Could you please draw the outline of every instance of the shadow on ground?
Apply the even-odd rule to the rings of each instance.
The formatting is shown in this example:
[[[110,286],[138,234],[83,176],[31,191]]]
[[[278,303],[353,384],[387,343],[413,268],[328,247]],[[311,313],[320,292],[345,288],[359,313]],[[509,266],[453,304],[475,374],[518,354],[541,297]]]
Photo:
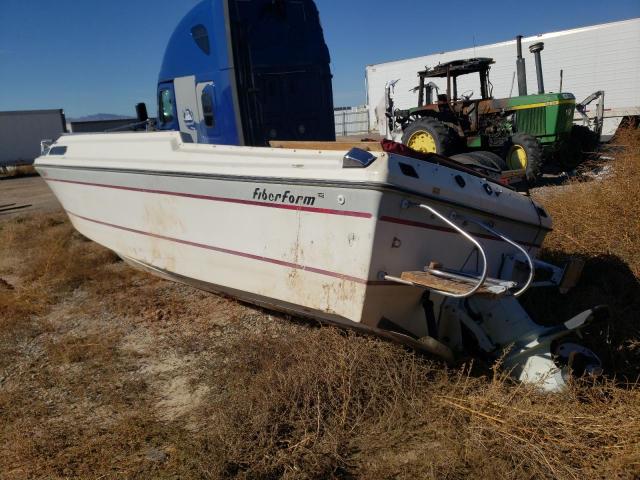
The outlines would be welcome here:
[[[634,382],[640,375],[640,283],[626,263],[615,255],[602,255],[596,256],[572,255],[571,258],[580,258],[586,262],[583,274],[577,286],[564,296],[557,289],[549,288],[532,289],[522,299],[523,306],[541,323],[557,323],[565,321],[585,310],[598,305],[609,305],[611,314],[608,320],[590,325],[584,331],[584,343],[598,353],[603,361],[607,373],[625,381]],[[558,251],[546,251],[545,260],[560,265],[570,257],[566,254]]]

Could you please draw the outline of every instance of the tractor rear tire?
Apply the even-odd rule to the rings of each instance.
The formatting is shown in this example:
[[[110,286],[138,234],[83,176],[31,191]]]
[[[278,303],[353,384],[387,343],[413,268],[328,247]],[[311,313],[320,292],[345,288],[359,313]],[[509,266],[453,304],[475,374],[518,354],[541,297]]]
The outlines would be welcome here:
[[[516,133],[503,145],[503,158],[505,159],[508,169],[525,169],[526,173],[526,177],[530,182],[534,182],[542,175],[543,160],[544,156],[542,147],[539,141],[534,137],[528,134],[522,133]]]
[[[402,143],[412,149],[422,153],[436,153],[441,155],[448,156],[455,153],[457,137],[456,133],[450,128],[439,120],[429,117],[423,117],[409,124],[405,129],[402,138]]]

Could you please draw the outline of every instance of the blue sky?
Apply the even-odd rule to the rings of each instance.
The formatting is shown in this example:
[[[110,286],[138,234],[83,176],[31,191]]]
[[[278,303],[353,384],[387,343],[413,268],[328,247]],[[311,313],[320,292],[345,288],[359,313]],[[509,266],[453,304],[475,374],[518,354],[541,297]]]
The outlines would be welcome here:
[[[155,111],[155,84],[165,46],[176,24],[198,0],[0,0],[0,110],[64,108],[69,118],[96,113],[134,114],[134,103],[146,101],[151,113]],[[636,17],[640,16],[640,0],[581,0],[493,1],[363,0],[316,0],[331,54],[336,106],[365,103],[364,68],[369,64],[467,47],[511,39],[518,33],[528,35]]]

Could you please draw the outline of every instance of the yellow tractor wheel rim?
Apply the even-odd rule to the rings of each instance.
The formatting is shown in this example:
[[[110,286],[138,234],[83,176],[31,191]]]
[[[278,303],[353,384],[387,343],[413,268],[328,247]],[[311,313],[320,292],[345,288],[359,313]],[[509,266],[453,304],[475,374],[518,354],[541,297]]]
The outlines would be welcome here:
[[[522,146],[518,145],[513,145],[510,149],[508,153],[507,160],[508,167],[511,169],[526,169],[528,164],[528,159],[526,151]]]
[[[435,140],[431,134],[425,131],[417,131],[410,137],[407,146],[414,150],[424,153],[437,153],[437,149]]]

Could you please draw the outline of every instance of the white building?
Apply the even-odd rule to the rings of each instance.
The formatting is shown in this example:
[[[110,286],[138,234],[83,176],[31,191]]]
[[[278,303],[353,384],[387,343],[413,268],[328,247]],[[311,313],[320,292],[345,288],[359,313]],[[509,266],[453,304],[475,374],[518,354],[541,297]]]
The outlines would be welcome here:
[[[63,109],[49,110],[11,111],[0,112],[0,166],[9,165],[29,164],[40,155],[41,147],[40,140],[57,140],[65,130],[65,121]]]
[[[603,134],[612,134],[623,116],[640,114],[640,18],[544,34],[523,38],[523,55],[526,60],[527,85],[529,94],[537,92],[534,57],[528,50],[529,45],[543,41],[542,63],[546,92],[559,91],[561,69],[563,73],[562,92],[572,92],[579,102],[597,90],[605,90],[605,122]],[[395,106],[402,109],[417,106],[417,93],[409,91],[418,84],[417,72],[444,62],[475,57],[489,57],[495,60],[490,72],[494,98],[503,98],[518,95],[516,72],[516,44],[515,39],[499,43],[367,66],[366,71],[370,129],[375,130],[384,130],[384,100],[385,84],[389,81],[400,79],[395,88]],[[479,97],[479,81],[476,74],[458,78],[458,93],[474,90],[474,97]],[[445,92],[447,80],[431,79]],[[595,102],[589,106],[590,114],[595,108]]]

